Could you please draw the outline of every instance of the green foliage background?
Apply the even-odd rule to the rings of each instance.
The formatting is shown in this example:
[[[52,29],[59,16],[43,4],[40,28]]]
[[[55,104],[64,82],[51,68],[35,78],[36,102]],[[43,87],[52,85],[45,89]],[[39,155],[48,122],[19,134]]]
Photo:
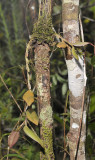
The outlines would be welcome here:
[[[32,35],[33,25],[37,18],[38,12],[38,5],[37,1],[32,0],[26,12],[26,7],[28,3],[28,0],[24,1],[25,0],[1,0],[0,3],[0,73],[8,87],[23,110],[24,110],[24,103],[22,97],[25,92],[27,88],[23,74],[23,71],[26,76],[25,65],[25,52],[26,44],[29,39],[29,30]],[[66,100],[66,96],[68,88],[67,71],[64,59],[63,51],[59,49],[56,49],[56,47],[52,47],[51,60],[51,97],[52,105],[54,113],[54,123],[55,135],[54,140],[56,148],[55,150],[55,154],[58,160],[62,160],[64,151],[64,146],[63,148],[64,140],[63,136],[64,130],[63,125],[64,119],[66,122],[66,134],[69,129],[69,103],[67,106],[67,115],[63,116],[62,114],[64,111]],[[87,95],[86,102],[89,101],[88,109],[87,124],[87,130],[86,151],[87,159],[91,160],[95,160],[95,62],[94,51],[93,47],[89,46],[86,49],[87,76],[88,77],[87,88]],[[6,159],[7,151],[8,146],[7,141],[8,136],[19,119],[20,114],[18,109],[2,82],[0,81],[0,159]],[[31,160],[39,160],[39,145],[35,142],[31,140],[21,131],[19,140],[10,152],[9,159],[16,160],[20,159]],[[95,1],[93,0],[88,1],[86,0],[80,1],[80,6],[83,24],[85,41],[92,42],[90,43],[95,43]],[[57,33],[62,34],[61,7],[61,0],[54,0],[53,5],[53,9],[52,18],[54,27]],[[31,6],[36,5],[35,11],[31,10]],[[30,109],[36,109],[36,102]],[[39,132],[38,127],[35,127],[36,131]],[[26,25],[26,20],[28,25],[28,31]],[[34,79],[35,75],[33,73],[32,78]],[[70,158],[67,156],[67,160]]]

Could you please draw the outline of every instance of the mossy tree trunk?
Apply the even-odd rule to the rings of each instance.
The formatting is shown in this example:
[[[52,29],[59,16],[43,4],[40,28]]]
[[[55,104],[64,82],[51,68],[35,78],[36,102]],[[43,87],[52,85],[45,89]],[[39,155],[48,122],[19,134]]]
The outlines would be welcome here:
[[[84,58],[82,55],[81,59],[79,56],[79,61],[75,59],[72,55],[72,53],[68,48],[68,50],[66,53],[66,61],[68,72],[68,76],[70,95],[70,130],[67,137],[68,137],[68,141],[70,152],[70,160],[85,160],[85,147],[86,129],[86,112],[85,108],[83,109],[84,100],[84,96],[86,83],[86,79],[85,68]],[[79,30],[78,12],[79,6],[79,0],[63,0],[62,9],[63,28],[63,34],[65,39],[71,43],[76,43],[74,42],[80,41]],[[80,139],[79,137],[80,135]]]
[[[35,48],[34,53],[35,51],[35,62],[36,80],[37,95],[38,111],[40,123],[40,136],[43,141],[44,147],[44,151],[41,151],[40,158],[42,160],[54,160],[53,145],[53,123],[52,112],[52,108],[50,102],[50,58],[49,60],[50,55],[49,54],[50,50],[49,46],[53,39],[52,23],[51,18],[51,0],[39,0],[39,17],[37,22],[34,26],[33,34],[34,38],[36,41]]]

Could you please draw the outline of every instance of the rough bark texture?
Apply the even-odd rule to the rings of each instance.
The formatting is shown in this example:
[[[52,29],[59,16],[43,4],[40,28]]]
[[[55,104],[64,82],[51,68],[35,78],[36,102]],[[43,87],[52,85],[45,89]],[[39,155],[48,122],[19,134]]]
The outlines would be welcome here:
[[[52,136],[53,124],[52,113],[52,109],[50,103],[50,69],[49,52],[50,50],[48,45],[46,44],[42,44],[44,45],[37,45],[35,51],[35,60],[36,78],[37,96],[39,114],[40,122],[40,134],[41,138],[43,141],[45,150],[45,154],[41,152],[40,159],[43,160],[54,160],[53,145],[53,140]]]
[[[53,125],[52,108],[50,102],[50,67],[49,50],[50,52],[49,44],[52,43],[53,37],[52,39],[53,33],[52,29],[51,12],[51,0],[39,0],[39,17],[37,23],[34,25],[34,29],[33,33],[36,41],[35,48],[35,60],[36,78],[37,97],[38,106],[38,110],[40,123],[40,136],[43,141],[44,145],[44,150],[40,155],[40,160],[54,160],[53,145],[53,139],[52,135],[53,129]]]
[[[75,60],[73,56],[68,56],[68,52],[66,62],[68,70],[68,76],[70,95],[70,130],[67,137],[68,137],[68,141],[70,152],[70,160],[85,160],[85,147],[86,129],[86,111],[84,108],[84,111],[83,109],[84,97],[84,93],[86,82],[85,66],[83,56],[81,59],[79,56],[79,61]],[[63,27],[63,32],[64,38],[68,41],[72,43],[75,43],[76,41],[80,41],[79,34],[79,29],[78,14],[79,0],[63,0],[62,9]],[[79,137],[80,133],[79,135],[80,132],[81,134],[80,139]],[[81,133],[80,130],[80,126],[81,128]],[[82,109],[83,111],[83,114],[82,113]],[[82,128],[81,125],[81,123],[82,124]],[[78,144],[79,142],[79,146]],[[82,123],[81,122],[82,120]]]
[[[40,16],[43,15],[44,12],[46,16],[49,14],[51,14],[51,10],[52,0],[39,0],[39,14]]]

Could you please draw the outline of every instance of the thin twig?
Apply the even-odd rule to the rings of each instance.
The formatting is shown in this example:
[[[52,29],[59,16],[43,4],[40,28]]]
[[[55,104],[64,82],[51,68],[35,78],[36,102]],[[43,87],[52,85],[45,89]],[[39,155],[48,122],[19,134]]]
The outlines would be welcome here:
[[[91,18],[84,16],[82,16],[82,18],[87,19],[90,21],[95,22],[95,20]]]
[[[77,160],[77,156],[78,156],[78,149],[79,149],[80,137],[81,137],[81,130],[82,130],[83,112],[84,111],[85,86],[87,85],[85,84],[84,89],[83,89],[82,105],[81,105],[81,118],[80,118],[80,125],[79,125],[80,127],[79,127],[78,138],[77,138],[77,144],[76,144],[76,154],[75,154],[75,160]],[[83,26],[82,26],[82,21],[81,21],[81,18],[79,13],[80,32],[81,32],[81,38],[82,38],[82,42],[84,42]],[[84,67],[85,67],[85,55],[84,55]],[[87,72],[85,71],[85,68],[84,68],[84,75],[86,74],[85,72]],[[84,76],[85,79],[85,76]],[[86,83],[86,82],[85,82]]]
[[[26,49],[25,57],[26,65],[27,77],[27,81],[28,89],[31,90],[31,84],[30,83],[31,77],[29,65],[30,62],[28,58],[29,55],[28,50],[28,46]]]
[[[80,140],[81,133],[82,125],[83,116],[84,106],[84,102],[85,92],[85,88],[84,86],[83,93],[82,106],[81,116],[80,123],[79,133],[77,141],[77,146],[76,144],[77,148],[76,151],[75,160],[77,160],[78,151]]]
[[[8,158],[9,150],[9,146],[7,149],[7,160],[10,158]]]
[[[83,31],[83,27],[81,19],[81,13],[79,14],[79,18],[80,30],[81,34],[82,42],[84,42],[84,36]]]
[[[66,132],[65,134],[66,130],[66,121],[64,119],[64,150],[66,147]],[[64,113],[68,112],[67,111],[67,105],[68,101],[69,91],[67,91],[67,94],[65,104]],[[65,160],[66,156],[66,152],[64,152],[63,159],[64,160]]]
[[[2,82],[11,96],[14,101],[21,112],[22,113],[21,107],[19,105],[11,92],[8,88],[1,75],[0,74],[0,78]]]

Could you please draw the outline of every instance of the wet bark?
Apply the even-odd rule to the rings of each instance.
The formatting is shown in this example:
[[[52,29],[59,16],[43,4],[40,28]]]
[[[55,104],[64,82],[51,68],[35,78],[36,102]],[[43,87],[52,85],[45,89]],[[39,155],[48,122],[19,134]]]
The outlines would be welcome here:
[[[72,55],[68,56],[68,52],[66,53],[67,57],[66,61],[68,72],[68,76],[70,95],[70,130],[67,136],[68,137],[68,141],[70,152],[70,160],[85,160],[85,147],[86,129],[86,111],[85,107],[83,110],[84,98],[86,82],[85,66],[84,61],[84,57],[80,58],[79,56],[79,61],[74,59],[74,58]],[[63,34],[65,39],[71,43],[76,43],[74,42],[80,41],[79,30],[78,11],[79,13],[79,0],[63,0],[62,9],[63,28]]]

